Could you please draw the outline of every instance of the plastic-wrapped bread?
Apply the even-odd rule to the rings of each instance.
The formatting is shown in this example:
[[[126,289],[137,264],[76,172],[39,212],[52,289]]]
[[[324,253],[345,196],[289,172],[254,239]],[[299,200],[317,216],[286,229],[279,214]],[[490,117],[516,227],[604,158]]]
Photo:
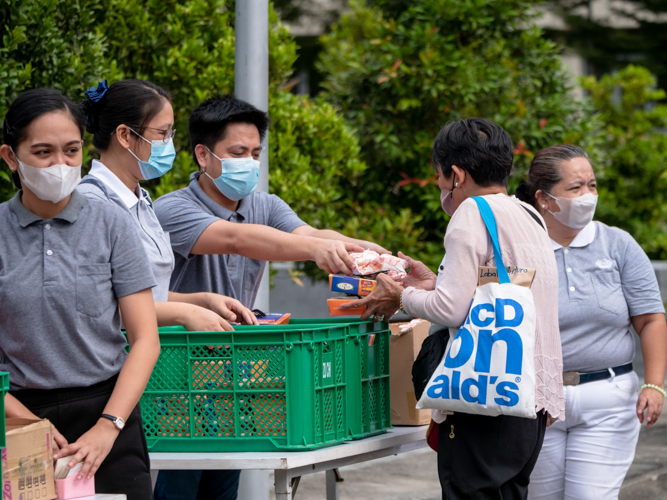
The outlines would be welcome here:
[[[374,251],[370,250],[366,250],[362,253],[351,253],[350,255],[354,264],[352,270],[355,275],[365,276],[377,274],[384,271],[389,277],[395,281],[401,281],[407,274],[406,272],[407,262],[404,260],[389,254],[383,254],[381,255]]]

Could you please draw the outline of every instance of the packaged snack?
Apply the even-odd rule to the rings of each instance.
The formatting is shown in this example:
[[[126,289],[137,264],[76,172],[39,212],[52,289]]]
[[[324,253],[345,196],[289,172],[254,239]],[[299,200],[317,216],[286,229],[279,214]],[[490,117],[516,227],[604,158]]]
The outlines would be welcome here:
[[[362,276],[375,275],[381,272],[385,272],[389,277],[395,281],[401,281],[407,274],[406,269],[408,263],[404,260],[389,254],[385,254],[381,255],[374,251],[370,250],[366,250],[362,253],[350,253],[350,257],[352,258],[354,265],[352,270],[354,274]]]
[[[341,292],[350,295],[354,295],[363,296],[370,295],[375,288],[377,281],[351,276],[329,274],[330,290],[336,292]]]
[[[331,315],[361,315],[366,311],[367,307],[365,306],[356,307],[348,310],[341,310],[340,306],[356,300],[358,299],[332,298],[328,298],[327,302],[329,309]]]

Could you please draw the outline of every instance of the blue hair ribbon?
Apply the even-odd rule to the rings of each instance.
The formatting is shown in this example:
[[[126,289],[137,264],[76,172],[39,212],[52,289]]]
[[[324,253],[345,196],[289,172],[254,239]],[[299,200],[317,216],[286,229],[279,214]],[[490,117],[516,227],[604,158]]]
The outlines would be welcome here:
[[[91,87],[84,93],[92,102],[96,103],[100,101],[103,97],[109,87],[108,83],[106,79],[102,81],[98,82],[97,88]]]

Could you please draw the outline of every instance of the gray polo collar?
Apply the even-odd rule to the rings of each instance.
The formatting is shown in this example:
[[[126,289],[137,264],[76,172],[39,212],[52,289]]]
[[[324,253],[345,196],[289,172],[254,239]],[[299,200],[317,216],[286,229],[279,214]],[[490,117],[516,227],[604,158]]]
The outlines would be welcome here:
[[[220,205],[207,195],[203,190],[199,184],[198,179],[202,172],[193,172],[190,177],[190,182],[188,186],[194,193],[197,198],[216,216],[225,220],[229,220],[232,215],[236,213],[238,215],[244,220],[248,220],[252,206],[251,199],[255,194],[254,192],[241,200],[240,201],[237,211],[233,212]]]
[[[63,210],[53,218],[56,219],[61,219],[73,224],[77,219],[80,212],[86,204],[87,200],[86,196],[74,189],[71,199]],[[24,228],[33,223],[44,220],[28,210],[21,202],[22,190],[19,190],[9,202],[9,207],[17,216],[19,224]]]

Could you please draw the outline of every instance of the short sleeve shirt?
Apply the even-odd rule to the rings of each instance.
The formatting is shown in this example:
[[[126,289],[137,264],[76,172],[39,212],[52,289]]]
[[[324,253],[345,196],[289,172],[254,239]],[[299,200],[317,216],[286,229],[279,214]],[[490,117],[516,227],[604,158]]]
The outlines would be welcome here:
[[[634,358],[634,341],[631,325],[632,317],[644,314],[665,312],[656,277],[648,257],[630,234],[620,229],[595,221],[584,227],[568,247],[564,248],[552,241],[558,266],[559,284],[559,324],[561,335],[564,371],[591,372],[624,365]]]
[[[191,250],[200,236],[209,225],[219,220],[224,220],[240,224],[245,223],[266,225],[288,233],[305,224],[283,200],[276,196],[261,192],[254,192],[241,200],[236,212],[232,212],[218,204],[201,189],[198,180],[198,173],[193,173],[189,186],[160,197],[154,204],[155,211],[163,229],[169,233],[172,247],[175,257],[175,268],[171,278],[170,290],[181,293],[211,292],[233,297],[251,309],[254,303],[266,262],[237,255],[192,255]]]
[[[148,261],[129,213],[111,203],[88,199],[75,190],[66,208],[52,220],[43,220],[25,208],[21,202],[21,191],[7,202],[0,204],[0,335],[0,371],[9,371],[11,389],[51,389],[89,386],[108,379],[119,372],[126,357],[126,340],[121,331],[118,298],[155,286]]]
[[[154,300],[160,302],[168,301],[169,284],[174,267],[174,259],[169,240],[169,234],[163,230],[153,210],[153,204],[148,192],[138,186],[135,192],[129,189],[115,174],[99,161],[93,160],[89,175],[84,178],[77,188],[80,192],[84,193],[87,197],[112,202],[125,209],[131,214],[136,225],[138,233],[151,265],[151,269],[157,285],[153,289]]]

